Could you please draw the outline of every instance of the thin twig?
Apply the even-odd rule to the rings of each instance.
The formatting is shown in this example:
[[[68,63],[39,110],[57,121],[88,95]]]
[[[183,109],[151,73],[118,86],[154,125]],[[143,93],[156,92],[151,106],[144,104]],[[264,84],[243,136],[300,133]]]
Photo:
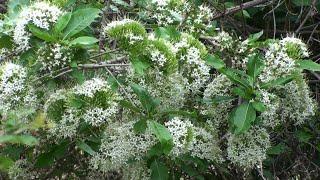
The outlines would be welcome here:
[[[234,7],[226,9],[224,12],[216,14],[217,15],[214,15],[213,19],[217,19],[224,16],[234,14],[241,10],[242,10],[252,7],[262,4],[267,3],[265,2],[270,2],[273,0],[252,0],[254,1],[250,1]]]
[[[312,14],[312,12],[313,12],[316,5],[316,1],[318,0],[313,0],[311,4],[310,8],[308,12],[303,20],[300,25],[295,32],[295,34],[298,34],[306,22]]]

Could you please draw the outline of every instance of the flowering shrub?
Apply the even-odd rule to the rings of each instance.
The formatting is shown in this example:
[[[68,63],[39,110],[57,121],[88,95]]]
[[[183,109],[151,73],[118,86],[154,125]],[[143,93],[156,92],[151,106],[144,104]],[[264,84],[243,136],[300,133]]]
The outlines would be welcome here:
[[[207,3],[179,0],[156,0],[140,3],[133,1],[131,6],[145,8],[143,19],[135,16],[124,18],[117,18],[100,26],[98,20],[107,18],[109,10],[100,10],[96,7],[91,7],[74,4],[70,7],[67,2],[58,0],[50,2],[45,1],[24,3],[18,13],[16,21],[5,19],[1,22],[6,29],[1,34],[2,41],[0,73],[0,115],[1,119],[0,142],[0,167],[9,179],[53,179],[57,178],[78,179],[110,178],[137,179],[209,179],[223,177],[231,169],[236,169],[245,174],[255,169],[262,173],[264,163],[268,160],[270,149],[275,148],[271,137],[282,133],[283,128],[300,126],[309,121],[316,113],[317,105],[311,94],[304,70],[320,71],[320,65],[308,60],[309,53],[307,45],[301,40],[293,36],[288,36],[282,39],[261,40],[262,32],[254,34],[243,40],[228,33],[213,28],[213,16],[218,12]],[[122,1],[114,1],[106,7],[114,11],[127,4]]]

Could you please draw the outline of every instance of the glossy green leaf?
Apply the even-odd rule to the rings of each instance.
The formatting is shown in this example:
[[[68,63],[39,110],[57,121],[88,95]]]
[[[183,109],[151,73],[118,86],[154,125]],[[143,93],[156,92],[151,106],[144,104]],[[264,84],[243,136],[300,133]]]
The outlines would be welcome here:
[[[144,119],[142,119],[138,121],[134,124],[134,129],[135,133],[141,134],[145,132],[147,127],[147,121]]]
[[[66,27],[63,32],[64,36],[63,40],[71,37],[78,33],[87,27],[99,16],[100,10],[95,8],[87,8],[83,9],[80,9],[72,13],[71,19]]]
[[[69,22],[71,18],[72,14],[71,12],[67,12],[69,13],[65,13],[63,16],[59,17],[58,21],[57,22],[54,27],[55,32],[59,33],[63,31],[65,29]]]
[[[263,63],[259,56],[260,55],[252,55],[254,56],[250,56],[247,64],[248,75],[253,79],[253,82],[255,82],[257,77],[258,77],[258,75],[262,72],[263,68]]]
[[[151,180],[167,180],[169,177],[169,170],[166,166],[166,165],[161,162],[157,160],[153,161],[150,167],[151,171]]]
[[[246,103],[243,103],[239,106],[238,106],[234,112],[231,117],[231,121],[234,128],[234,133],[239,134],[246,132],[251,126],[254,121],[255,121],[256,117],[256,112],[253,107],[251,103],[244,102]]]
[[[53,37],[49,32],[48,32],[32,24],[29,24],[28,26],[29,30],[32,34],[38,38],[46,41],[49,42],[55,41],[54,35]]]
[[[163,152],[168,155],[173,147],[173,141],[172,136],[168,130],[165,126],[160,124],[155,121],[149,121],[148,125],[151,130],[155,135],[160,142],[162,146],[163,150]]]
[[[263,89],[267,89],[272,88],[277,86],[281,86],[286,84],[292,81],[293,79],[294,81],[294,76],[292,75],[288,75],[290,76],[282,77],[279,78],[266,83],[263,83],[260,87]]]
[[[158,105],[160,104],[159,100],[156,99],[150,96],[150,94],[143,88],[140,85],[132,83],[131,85],[130,85],[135,94],[137,95],[141,103],[141,104],[145,110],[149,113],[153,112]]]
[[[147,69],[151,66],[150,65],[149,63],[138,60],[133,59],[131,62],[132,62],[132,66],[133,66],[135,72],[140,75],[143,75],[146,69]]]
[[[261,102],[255,102],[257,101],[253,102],[252,103],[252,104],[255,110],[259,111],[260,112],[264,112],[266,109],[265,105]]]
[[[222,59],[216,55],[212,55],[210,54],[206,57],[205,61],[206,59],[207,64],[218,70],[224,68],[226,66]]]
[[[124,100],[120,100],[122,101],[119,101],[119,104],[123,107],[127,108],[135,112],[140,113],[140,109],[138,108],[133,104],[129,101]]]
[[[320,71],[320,64],[317,63],[311,60],[299,60],[301,61],[297,61],[297,63],[299,67],[299,68],[312,71]]]
[[[75,39],[70,42],[71,45],[91,45],[97,43],[99,40],[93,37],[87,36],[82,36],[84,37],[79,37]]]
[[[33,146],[37,144],[38,144],[38,140],[34,137],[29,135],[1,135],[0,138],[0,144],[3,143],[20,144],[31,146]]]
[[[94,155],[95,153],[95,152],[89,145],[84,142],[85,141],[78,140],[76,143],[77,147],[78,147],[85,152],[91,155]]]
[[[253,42],[258,40],[263,34],[263,30],[261,31],[260,32],[249,35],[249,38],[248,38],[250,42]]]

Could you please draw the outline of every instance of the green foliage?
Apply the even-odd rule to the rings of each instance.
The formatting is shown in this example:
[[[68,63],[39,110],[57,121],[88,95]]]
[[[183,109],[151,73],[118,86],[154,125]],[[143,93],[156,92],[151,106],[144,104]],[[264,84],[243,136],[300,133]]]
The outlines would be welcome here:
[[[61,28],[65,30],[63,30],[63,39],[66,39],[71,37],[75,35],[87,27],[98,17],[100,12],[102,12],[98,9],[92,8],[87,8],[85,9],[80,9],[76,11],[73,12],[71,17],[68,23],[65,28]],[[61,20],[64,21],[66,20]]]
[[[251,126],[254,121],[255,121],[256,117],[256,112],[252,104],[253,103],[249,103],[245,102],[237,107],[232,114],[230,118],[231,124],[233,128],[234,133],[239,134],[246,132]]]

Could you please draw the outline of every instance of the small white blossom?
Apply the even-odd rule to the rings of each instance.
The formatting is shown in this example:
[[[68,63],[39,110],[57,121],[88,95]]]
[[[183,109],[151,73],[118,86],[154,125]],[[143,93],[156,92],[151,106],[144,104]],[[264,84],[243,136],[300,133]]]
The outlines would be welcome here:
[[[23,9],[19,15],[18,21],[16,22],[16,26],[14,30],[14,34],[13,36],[14,42],[18,45],[17,49],[20,50],[26,50],[30,48],[29,41],[31,35],[32,34],[27,31],[26,26],[30,23],[31,23],[40,28],[45,30],[49,30],[49,29],[53,23],[54,23],[58,20],[59,16],[63,14],[63,13],[58,7],[51,5],[46,2],[36,2],[33,4]]]

